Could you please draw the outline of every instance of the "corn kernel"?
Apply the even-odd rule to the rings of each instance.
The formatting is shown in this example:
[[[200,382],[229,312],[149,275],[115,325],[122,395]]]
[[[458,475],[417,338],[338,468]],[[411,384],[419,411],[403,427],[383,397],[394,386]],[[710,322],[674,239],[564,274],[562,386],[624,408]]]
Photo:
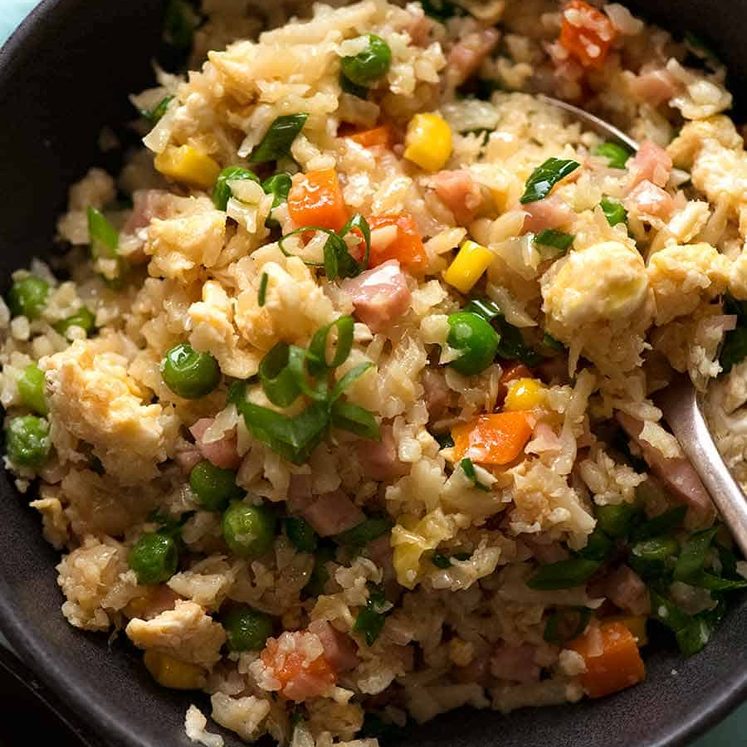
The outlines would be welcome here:
[[[208,190],[214,185],[220,173],[220,165],[208,155],[189,145],[177,146],[169,146],[161,153],[156,156],[154,163],[156,169],[165,176],[175,181],[191,186]]]
[[[466,240],[462,244],[457,255],[449,267],[443,274],[443,279],[462,293],[467,293],[477,282],[496,257],[491,250],[471,240]]]
[[[530,410],[540,406],[544,403],[545,395],[545,387],[535,379],[531,378],[519,378],[509,382],[503,409],[507,411],[521,411]]]
[[[647,619],[644,615],[635,616],[631,615],[621,615],[605,618],[605,622],[620,622],[627,627],[635,639],[639,648],[647,644],[648,640],[646,627]]]
[[[421,113],[415,115],[410,121],[406,132],[404,157],[427,171],[434,172],[442,168],[448,160],[452,152],[452,134],[448,123],[439,115],[435,113]]]
[[[182,690],[200,689],[205,684],[205,674],[202,668],[194,664],[184,662],[162,652],[150,649],[145,652],[143,660],[146,667],[154,679],[161,685],[168,688]]]

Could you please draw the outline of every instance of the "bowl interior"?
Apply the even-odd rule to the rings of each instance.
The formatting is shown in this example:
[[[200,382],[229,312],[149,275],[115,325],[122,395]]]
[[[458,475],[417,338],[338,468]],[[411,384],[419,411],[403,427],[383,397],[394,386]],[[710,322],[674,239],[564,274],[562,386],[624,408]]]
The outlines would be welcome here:
[[[101,158],[96,147],[100,127],[124,122],[133,115],[126,95],[147,86],[152,77],[150,63],[159,43],[162,0],[98,3],[91,0],[46,0],[0,53],[0,195],[0,282],[6,287],[11,270],[27,265],[32,256],[53,253],[55,217],[65,208],[67,186]],[[90,743],[135,746],[190,744],[182,732],[186,704],[195,701],[209,711],[207,700],[157,688],[121,638],[110,645],[106,635],[86,634],[67,625],[59,610],[62,599],[55,582],[57,555],[41,536],[39,519],[3,471],[0,478],[0,625],[25,663],[56,693]],[[747,602],[743,600],[729,614],[709,646],[699,655],[683,661],[671,648],[656,651],[648,660],[649,677],[645,684],[598,702],[504,714],[461,710],[410,731],[404,741],[430,747],[445,745],[480,747],[500,742],[503,747],[603,743],[610,747],[682,744],[737,703],[747,687]],[[747,3],[724,3],[717,0],[661,0],[655,4],[638,2],[639,10],[670,27],[692,29],[710,41],[733,70],[732,90],[747,78],[747,59],[741,31],[747,24]],[[227,745],[239,745],[238,740],[227,734]]]

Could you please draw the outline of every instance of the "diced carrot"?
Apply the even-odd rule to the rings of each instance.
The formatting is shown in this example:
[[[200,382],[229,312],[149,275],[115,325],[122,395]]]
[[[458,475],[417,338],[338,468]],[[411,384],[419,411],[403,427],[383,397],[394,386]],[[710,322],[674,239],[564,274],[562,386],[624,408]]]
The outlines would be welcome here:
[[[334,169],[325,169],[307,173],[294,183],[290,190],[288,197],[288,208],[290,217],[297,227],[316,226],[338,231],[343,227],[348,220],[348,216],[337,174]]]
[[[454,441],[454,453],[456,461],[466,457],[477,463],[487,465],[503,465],[511,463],[520,455],[531,436],[533,427],[533,419],[529,413],[521,411],[505,412],[483,415],[465,423],[457,425],[452,429],[452,437]]]
[[[377,146],[389,147],[392,144],[393,134],[390,126],[385,124],[372,129],[362,131],[349,135],[348,138],[366,148]]]
[[[563,17],[559,42],[564,49],[584,67],[598,68],[603,65],[616,35],[616,31],[608,16],[595,8],[583,0],[570,0],[563,9]]]
[[[639,648],[647,644],[648,640],[646,627],[648,618],[644,615],[614,615],[609,617],[605,618],[605,622],[619,622],[626,626],[636,640],[636,642]]]
[[[585,633],[568,644],[568,648],[577,652],[585,659],[586,671],[580,677],[581,684],[590,697],[595,698],[605,696],[641,682],[645,677],[645,666],[639,652],[635,637],[623,622],[613,621],[590,626]]]
[[[369,217],[368,222],[371,230],[392,227],[396,227],[396,236],[390,240],[384,235],[385,241],[380,243],[373,237],[369,264],[373,267],[393,259],[399,261],[401,265],[413,273],[423,272],[428,261],[423,242],[414,219],[410,213],[404,212],[395,214]]]
[[[309,660],[305,651],[291,648],[304,633],[294,632],[284,632],[279,639],[269,638],[260,656],[262,663],[269,669],[280,684],[279,690],[283,696],[298,702],[322,695],[336,680],[335,673],[325,656],[321,655]]]

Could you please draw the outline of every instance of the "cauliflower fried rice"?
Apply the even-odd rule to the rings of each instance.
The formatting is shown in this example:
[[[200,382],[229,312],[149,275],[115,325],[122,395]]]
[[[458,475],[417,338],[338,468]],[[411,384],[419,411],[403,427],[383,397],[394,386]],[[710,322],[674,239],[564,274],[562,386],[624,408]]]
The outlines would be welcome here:
[[[336,9],[320,4],[299,21],[285,5],[258,19],[247,2],[204,0],[202,9],[178,0],[169,5],[166,41],[191,55],[188,75],[157,72],[159,86],[132,97],[142,117],[132,125],[144,139],[115,176],[94,167],[72,190],[58,231],[69,252],[16,273],[0,315],[3,337],[0,394],[6,413],[6,464],[41,515],[45,537],[63,554],[58,568],[64,615],[73,626],[130,639],[154,679],[167,688],[206,691],[212,720],[250,742],[265,734],[295,747],[346,743],[370,747],[380,733],[466,705],[502,711],[606,696],[644,680],[647,624],[666,627],[685,656],[705,646],[745,572],[707,494],[653,401],[678,371],[707,393],[708,419],[728,463],[743,486],[747,481],[743,409],[747,400],[747,254],[747,157],[718,59],[694,37],[681,41],[633,17],[623,5],[539,0],[407,4],[367,0]],[[607,118],[641,143],[636,154],[585,129],[536,95],[549,93]],[[220,747],[197,696],[184,721],[191,740]],[[117,147],[113,133],[104,133],[101,146]]]

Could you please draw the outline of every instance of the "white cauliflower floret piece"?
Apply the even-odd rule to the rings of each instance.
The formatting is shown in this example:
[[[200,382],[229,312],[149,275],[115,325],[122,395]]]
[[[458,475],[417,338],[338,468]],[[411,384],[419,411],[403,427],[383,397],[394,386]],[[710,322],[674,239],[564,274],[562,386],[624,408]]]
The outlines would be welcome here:
[[[53,442],[64,444],[67,433],[90,444],[94,453],[101,461],[107,473],[125,485],[140,483],[152,479],[157,473],[157,464],[167,458],[169,442],[175,435],[176,423],[160,404],[143,404],[146,393],[128,373],[128,358],[121,354],[115,337],[102,338],[89,341],[75,341],[68,349],[41,360],[40,365],[45,372]]]
[[[142,649],[159,651],[185,662],[192,663],[209,668],[221,659],[220,650],[226,639],[225,631],[221,625],[210,617],[200,605],[190,601],[177,600],[174,608],[166,611],[147,621],[137,618],[132,619],[126,627],[125,632],[134,644]]]
[[[656,325],[664,324],[677,317],[684,316],[692,313],[700,303],[710,300],[725,291],[729,277],[729,260],[714,247],[706,243],[700,243],[684,246],[668,246],[656,253],[650,258],[648,268],[649,281],[654,294],[656,309]]]
[[[634,249],[619,241],[606,241],[571,253],[554,264],[542,279],[541,285],[547,330],[552,335],[570,346],[572,362],[582,352],[603,370],[617,372],[631,369],[637,364],[644,344],[643,336],[652,319],[651,296],[645,265],[639,253]]]
[[[138,594],[136,575],[128,568],[125,547],[109,538],[102,541],[89,535],[83,545],[64,557],[57,567],[58,583],[67,599],[62,606],[63,614],[73,626],[89,630],[107,630],[112,622],[111,617]]]

